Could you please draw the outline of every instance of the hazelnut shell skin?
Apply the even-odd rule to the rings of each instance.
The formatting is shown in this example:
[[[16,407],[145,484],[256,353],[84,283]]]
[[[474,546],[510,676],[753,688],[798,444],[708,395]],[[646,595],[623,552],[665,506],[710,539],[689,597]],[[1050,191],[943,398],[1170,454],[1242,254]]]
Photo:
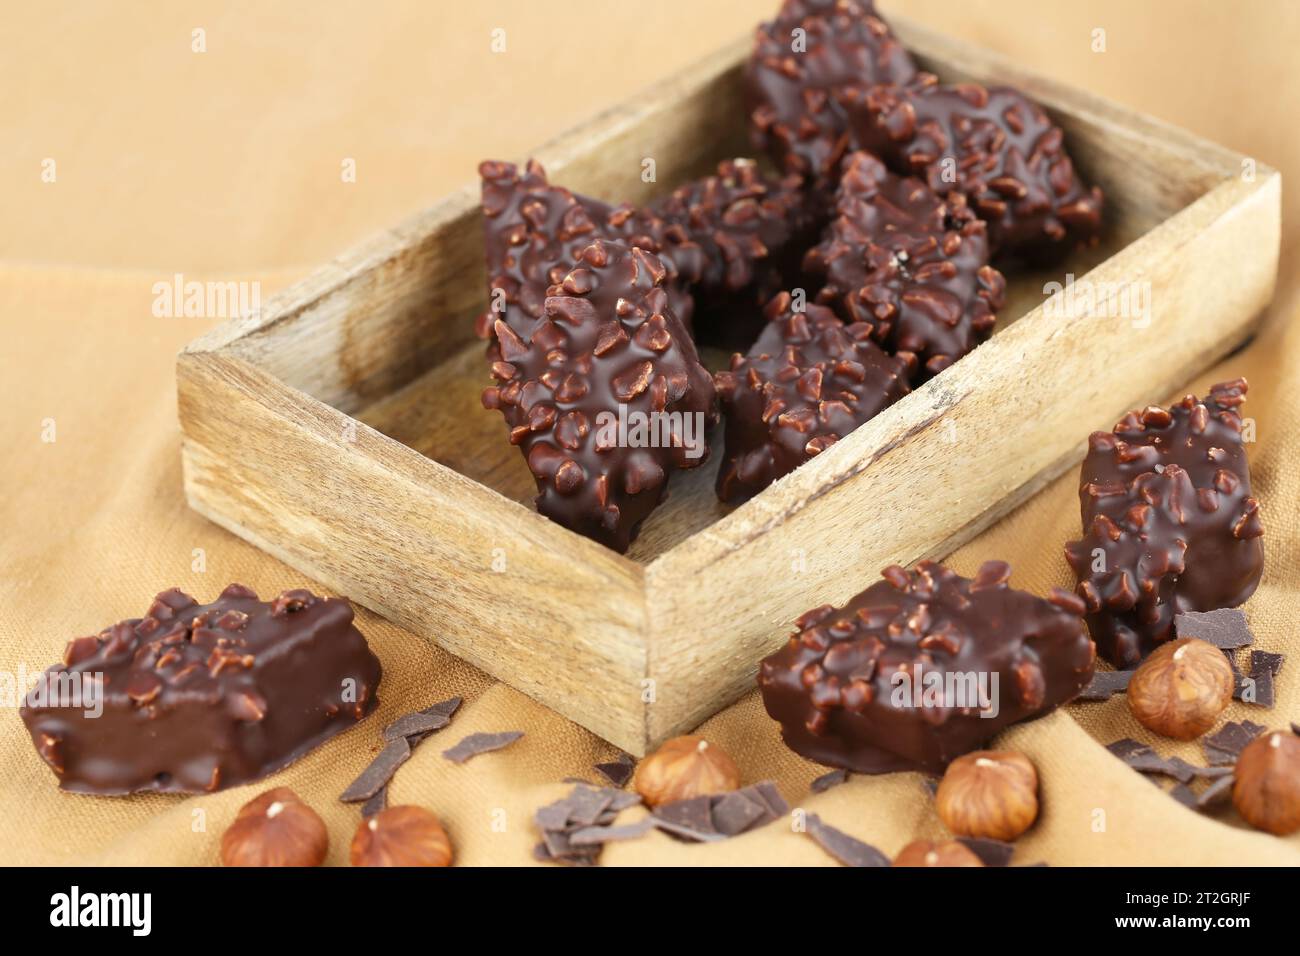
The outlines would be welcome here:
[[[983,863],[975,853],[957,841],[949,841],[938,843],[919,839],[902,848],[891,864],[896,867],[983,867]]]
[[[1274,731],[1260,736],[1244,748],[1236,765],[1232,795],[1234,805],[1242,817],[1255,828],[1277,835],[1287,835],[1300,831],[1300,736],[1282,731]]]
[[[244,805],[221,839],[221,856],[223,865],[233,867],[313,867],[321,864],[327,853],[329,842],[327,829],[321,817],[289,788],[275,788],[260,795]]]
[[[652,807],[700,796],[729,792],[739,788],[741,777],[737,766],[722,749],[697,736],[682,736],[668,740],[655,752],[641,761],[636,772],[634,787],[648,805]]]
[[[1139,723],[1158,734],[1180,740],[1196,739],[1210,729],[1231,701],[1235,682],[1231,666],[1222,651],[1208,642],[1193,638],[1185,638],[1163,644],[1150,654],[1135,672],[1128,689],[1127,697],[1130,709]]]
[[[388,808],[361,822],[354,836],[350,849],[351,865],[361,867],[446,867],[452,864],[453,852],[449,838],[437,817],[429,811],[417,806],[402,805]]]
[[[950,764],[936,792],[936,804],[939,815],[949,830],[960,836],[1012,841],[1032,826],[1038,815],[1038,775],[1032,762],[1021,753],[1010,751],[976,751],[958,758]]]

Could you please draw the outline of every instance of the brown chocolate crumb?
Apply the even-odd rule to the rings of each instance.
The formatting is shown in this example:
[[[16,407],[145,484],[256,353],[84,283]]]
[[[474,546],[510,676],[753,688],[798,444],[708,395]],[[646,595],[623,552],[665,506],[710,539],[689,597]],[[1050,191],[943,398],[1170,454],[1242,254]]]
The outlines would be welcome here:
[[[1236,608],[1222,608],[1206,612],[1187,611],[1176,614],[1174,618],[1175,639],[1198,638],[1226,650],[1235,649],[1253,644],[1254,639],[1243,612]]]
[[[624,787],[634,772],[636,765],[635,761],[628,755],[624,754],[617,761],[596,764],[594,769],[614,786],[618,788]]]
[[[1197,799],[1197,809],[1202,810],[1211,809],[1225,803],[1229,800],[1235,778],[1230,773],[1212,782],[1200,795]]]
[[[391,780],[397,770],[411,755],[411,749],[406,737],[400,737],[389,742],[344,792],[340,797],[341,802],[362,802],[372,797]]]
[[[1078,701],[1100,701],[1107,700],[1114,695],[1126,692],[1133,675],[1133,671],[1097,671],[1092,680],[1073,700]]]
[[[1215,733],[1203,738],[1202,744],[1210,763],[1217,764],[1223,755],[1229,755],[1233,763],[1247,745],[1267,728],[1247,720],[1239,722],[1228,722]]]
[[[994,839],[984,838],[958,837],[956,841],[968,847],[987,867],[1004,867],[1009,865],[1014,852],[1014,844]]]
[[[641,802],[639,795],[618,789],[593,787],[585,783],[578,783],[568,795],[537,810],[534,815],[534,821],[542,832],[542,842],[534,847],[534,857],[539,860],[574,865],[594,865],[604,844],[609,841],[634,838],[648,831],[653,825],[647,821],[617,827],[612,825],[619,812]]]
[[[765,781],[725,794],[698,797],[662,805],[651,812],[657,828],[684,840],[698,842],[713,842],[751,831],[787,814],[790,808],[771,781]]]
[[[853,867],[890,867],[890,859],[878,849],[824,822],[815,814],[807,814],[805,833],[829,855],[846,866]]]
[[[1194,810],[1198,808],[1198,799],[1196,795],[1186,783],[1178,782],[1169,792],[1170,796],[1182,805]]]
[[[824,774],[812,781],[810,788],[813,793],[822,793],[847,781],[849,776],[848,771],[841,769],[837,769]]]
[[[505,748],[525,735],[520,730],[494,733],[473,733],[463,739],[453,747],[442,752],[444,757],[456,763],[463,763],[479,755]]]
[[[388,785],[386,784],[364,803],[361,809],[361,814],[363,818],[368,818],[386,809],[388,805]]]
[[[449,718],[441,714],[427,714],[422,711],[418,711],[398,718],[383,729],[383,737],[384,741],[391,741],[400,737],[405,738],[416,737],[421,739],[425,736],[448,725]]]

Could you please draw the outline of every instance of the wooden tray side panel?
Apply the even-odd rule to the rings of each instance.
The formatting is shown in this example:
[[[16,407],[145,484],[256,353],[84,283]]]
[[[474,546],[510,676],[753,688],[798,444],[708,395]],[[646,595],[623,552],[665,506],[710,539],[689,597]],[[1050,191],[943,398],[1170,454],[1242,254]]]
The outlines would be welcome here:
[[[328,407],[284,387],[242,360],[208,354],[183,356],[178,369],[185,489],[192,508],[339,592],[422,635],[620,745],[636,749],[645,738],[639,693],[645,673],[643,580],[640,568],[402,447]]]
[[[1128,319],[1047,316],[1040,307],[882,415],[735,512],[652,563],[647,570],[647,605],[651,624],[650,672],[661,692],[649,718],[649,745],[691,727],[752,687],[757,662],[777,647],[797,615],[822,603],[840,604],[873,581],[885,565],[944,556],[1082,457],[1089,428],[1108,428],[1129,408],[1164,399],[1198,372],[1245,340],[1274,289],[1280,225],[1280,176],[1270,173],[1257,185],[1231,180],[1087,276],[1093,283],[1151,282],[1150,327],[1136,329]]]

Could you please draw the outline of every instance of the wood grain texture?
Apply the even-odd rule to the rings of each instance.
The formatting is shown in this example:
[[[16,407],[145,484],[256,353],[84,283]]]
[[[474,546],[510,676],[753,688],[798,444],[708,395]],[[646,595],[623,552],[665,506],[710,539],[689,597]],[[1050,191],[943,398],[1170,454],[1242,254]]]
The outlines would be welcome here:
[[[1066,129],[1068,146],[1085,176],[1107,190],[1107,230],[1100,243],[1053,269],[1014,275],[994,339],[739,509],[721,506],[711,489],[718,462],[674,477],[669,499],[648,521],[628,556],[620,556],[543,519],[531,510],[532,480],[498,416],[478,404],[486,376],[471,317],[482,307],[484,283],[476,190],[468,187],[332,263],[251,315],[210,333],[181,354],[178,370],[186,491],[194,508],[316,578],[450,649],[635,754],[691,727],[751,687],[757,662],[786,636],[793,618],[813,605],[842,602],[871,582],[885,564],[945,555],[1083,457],[1087,431],[1108,427],[1128,408],[1161,399],[1246,338],[1274,286],[1279,238],[1280,176],[1263,166],[1247,181],[1238,155],[1161,123],[1028,73],[992,55],[896,20],[905,44],[946,81],[1012,82],[1041,101]],[[745,149],[739,80],[748,38],[536,151],[555,181],[604,199],[640,201]],[[1045,309],[1045,284],[1069,274],[1094,287],[1146,283],[1150,291],[1150,324]],[[656,160],[656,183],[641,180],[647,158]]]

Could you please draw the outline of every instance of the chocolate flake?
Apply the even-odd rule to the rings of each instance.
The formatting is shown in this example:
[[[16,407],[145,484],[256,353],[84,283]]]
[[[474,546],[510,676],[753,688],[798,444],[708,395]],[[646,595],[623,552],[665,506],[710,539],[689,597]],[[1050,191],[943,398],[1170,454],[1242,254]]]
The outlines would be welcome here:
[[[1229,773],[1211,783],[1199,796],[1196,803],[1197,809],[1204,810],[1215,807],[1225,802],[1230,796],[1234,781],[1234,777]]]
[[[680,838],[700,842],[710,842],[749,832],[788,813],[789,808],[772,781],[763,781],[730,793],[698,797],[663,805],[651,811],[656,827]]]
[[[1237,608],[1222,608],[1206,612],[1186,611],[1176,614],[1174,618],[1175,637],[1179,639],[1186,638],[1202,639],[1223,649],[1235,649],[1253,644],[1254,638],[1249,629],[1244,612]]]
[[[807,835],[830,856],[849,867],[890,867],[890,859],[878,849],[824,822],[815,814],[808,814],[805,822]]]
[[[654,820],[648,816],[634,823],[617,826],[600,826],[586,827],[572,831],[569,837],[571,846],[597,845],[617,841],[639,838],[654,829]]]
[[[1174,798],[1176,801],[1190,809],[1197,809],[1198,805],[1198,799],[1196,795],[1186,783],[1178,782],[1169,792],[1170,796]]]
[[[363,818],[368,818],[386,809],[388,805],[388,785],[386,784],[364,803],[361,809],[361,814]]]
[[[389,742],[344,792],[340,797],[341,802],[359,802],[367,800],[388,784],[398,769],[411,755],[411,749],[406,737],[400,737]]]
[[[594,769],[613,785],[618,788],[624,787],[633,774],[636,765],[634,760],[624,753],[617,761],[596,764]]]
[[[508,731],[495,733],[473,733],[463,739],[453,747],[442,752],[444,757],[456,763],[463,763],[476,756],[505,748],[522,737],[524,733],[520,731]]]
[[[1234,688],[1233,697],[1243,702],[1266,708],[1273,708],[1275,701],[1274,683],[1272,670],[1264,669],[1250,675],[1237,675]]]
[[[1221,766],[1199,767],[1191,764],[1177,756],[1166,758],[1147,745],[1128,737],[1107,745],[1107,749],[1133,769],[1144,774],[1171,777],[1185,786],[1198,777],[1215,778],[1229,772]]]
[[[810,788],[813,793],[821,793],[843,783],[847,782],[849,776],[848,771],[841,769],[837,769],[824,774],[812,781]]]
[[[568,795],[537,810],[533,820],[542,831],[543,841],[534,847],[534,857],[539,860],[577,865],[593,865],[597,860],[603,843],[615,840],[631,839],[648,831],[653,826],[648,820],[620,827],[610,826],[620,811],[641,802],[639,795],[612,788],[596,788],[580,781]]]
[[[1109,699],[1113,695],[1126,692],[1133,675],[1133,671],[1097,671],[1092,680],[1079,694],[1074,701],[1100,701]]]
[[[449,718],[441,714],[418,711],[396,719],[383,730],[384,741],[391,741],[399,737],[422,739],[429,734],[450,724]]]
[[[449,720],[457,711],[463,702],[463,698],[459,696],[455,696],[446,700],[438,702],[420,712],[429,715],[439,715],[447,717]]]
[[[1233,761],[1252,740],[1267,728],[1247,720],[1239,722],[1228,722],[1213,734],[1203,738],[1202,744],[1208,756],[1212,758],[1217,754],[1212,754],[1211,749],[1232,756]],[[1211,763],[1217,762],[1211,758]]]
[[[986,867],[1004,867],[1009,865],[1014,851],[1013,844],[995,839],[967,837],[958,837],[956,841],[967,847],[983,862]]]
[[[744,832],[759,820],[768,814],[768,807],[758,799],[749,797],[739,790],[727,794],[718,799],[712,808],[712,816],[714,828],[726,836],[734,836]]]

